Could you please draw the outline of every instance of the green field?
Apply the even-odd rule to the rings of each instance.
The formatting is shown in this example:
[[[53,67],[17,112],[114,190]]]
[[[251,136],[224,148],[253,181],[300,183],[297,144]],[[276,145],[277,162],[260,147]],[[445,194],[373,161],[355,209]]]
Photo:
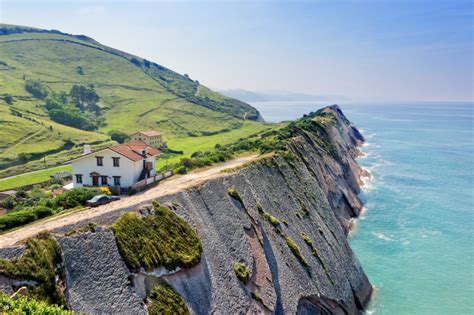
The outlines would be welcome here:
[[[217,142],[223,144],[259,131],[269,127],[259,122],[259,113],[248,104],[224,96],[212,91],[196,81],[154,63],[100,44],[89,38],[0,24],[0,56],[0,178],[38,169],[44,168],[44,156],[48,167],[59,165],[80,154],[82,145],[88,143],[100,148],[112,144],[108,132],[115,130],[131,133],[150,129],[160,131],[171,148],[185,151],[185,156],[195,151],[211,149]],[[62,92],[69,93],[73,85],[89,86],[93,85],[100,98],[98,105],[105,123],[93,131],[86,131],[53,122],[45,108],[45,100],[33,95],[24,88],[27,81],[41,82],[50,96]]]
[[[45,170],[36,171],[34,172],[21,175],[10,178],[0,179],[0,191],[14,188],[44,182],[50,179],[52,174],[63,171],[68,171],[68,172],[72,171],[71,165],[64,165],[66,166],[61,166]]]

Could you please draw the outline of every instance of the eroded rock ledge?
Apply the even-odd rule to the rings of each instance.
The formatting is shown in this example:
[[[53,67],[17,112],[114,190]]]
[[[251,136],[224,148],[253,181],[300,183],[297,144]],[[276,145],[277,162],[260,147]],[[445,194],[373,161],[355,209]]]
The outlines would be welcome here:
[[[318,120],[317,128],[311,131],[302,130],[288,142],[290,154],[263,158],[227,176],[212,180],[198,187],[160,198],[159,203],[168,205],[193,228],[197,231],[202,243],[202,257],[198,265],[160,276],[181,296],[192,314],[272,313],[277,314],[356,314],[361,312],[369,301],[372,289],[367,277],[348,244],[346,237],[352,219],[359,215],[363,205],[357,196],[360,189],[360,176],[363,172],[354,160],[360,152],[356,147],[364,141],[361,134],[346,118],[337,105],[322,109],[313,119]],[[151,280],[147,274],[132,273],[121,258],[111,232],[106,228],[99,229],[70,236],[58,236],[62,252],[66,275],[66,303],[71,309],[88,313],[147,313],[143,301],[143,290]],[[234,274],[233,266],[237,261],[250,270],[249,281],[243,282]],[[98,224],[106,226],[114,223],[122,212],[116,212],[95,220]],[[12,250],[4,252],[11,256]],[[65,232],[66,228],[54,232]],[[235,193],[229,194],[231,188]]]

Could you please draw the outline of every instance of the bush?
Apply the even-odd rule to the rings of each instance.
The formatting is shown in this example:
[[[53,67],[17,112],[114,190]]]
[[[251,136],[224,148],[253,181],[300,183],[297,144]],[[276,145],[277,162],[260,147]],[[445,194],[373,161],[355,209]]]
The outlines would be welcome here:
[[[9,313],[14,314],[37,314],[60,315],[71,315],[75,312],[66,310],[61,306],[55,305],[57,304],[49,305],[48,303],[20,296],[13,299],[4,293],[0,291],[0,313],[5,314]]]
[[[9,212],[6,214],[0,217],[0,231],[5,231],[16,227],[21,226],[34,221],[54,214],[54,210],[43,206],[38,206],[30,208],[25,208],[21,210]]]
[[[17,202],[15,196],[10,196],[0,201],[0,206],[1,206],[6,209],[9,210],[13,209],[17,206]]]
[[[244,264],[239,262],[235,262],[233,265],[233,268],[234,272],[239,280],[245,284],[247,284],[250,278],[250,271]]]
[[[114,233],[119,251],[126,264],[133,270],[137,270],[142,267],[149,271],[164,265],[168,270],[172,270],[177,267],[186,268],[191,267],[199,263],[202,249],[200,240],[198,234],[181,218],[171,210],[154,202],[153,206],[155,213],[145,217],[140,217],[134,212],[127,213],[121,216],[111,227]]]
[[[0,259],[0,273],[11,278],[17,278],[36,281],[37,285],[27,288],[32,297],[52,304],[64,305],[64,298],[60,290],[56,285],[56,265],[60,262],[61,258],[60,249],[58,243],[48,233],[42,233],[35,238],[28,239],[25,252],[18,258],[11,260]]]
[[[64,209],[68,209],[73,208],[79,206],[83,206],[87,203],[85,202],[90,199],[96,195],[102,194],[99,189],[91,188],[87,188],[81,187],[83,188],[75,188],[71,190],[66,191],[54,198],[53,203],[53,207],[61,207]]]
[[[153,315],[172,315],[176,314],[181,315],[186,315],[190,314],[189,310],[185,303],[179,294],[174,291],[164,280],[160,279],[157,284],[150,293],[148,298],[150,299],[152,303],[148,308],[148,314]]]

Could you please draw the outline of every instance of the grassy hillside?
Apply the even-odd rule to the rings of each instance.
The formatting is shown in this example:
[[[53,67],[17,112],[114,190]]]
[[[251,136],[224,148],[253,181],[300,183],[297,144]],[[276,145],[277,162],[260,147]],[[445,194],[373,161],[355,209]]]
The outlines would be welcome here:
[[[191,150],[187,145],[180,149],[180,139],[187,143],[194,142],[188,138],[194,138],[199,142],[206,142],[206,137],[231,133],[239,134],[259,131],[268,127],[261,123],[259,112],[249,105],[214,92],[185,75],[181,75],[150,61],[104,46],[85,36],[75,36],[59,32],[0,24],[0,178],[27,170],[33,170],[44,166],[44,161],[38,162],[47,155],[47,165],[55,165],[80,152],[79,147],[86,142],[98,147],[109,145],[111,141],[108,132],[115,130],[131,133],[141,130],[154,129],[162,132],[166,140],[173,144],[173,149]],[[98,110],[92,114],[88,112],[85,117],[99,116],[102,122],[88,131],[52,121],[51,114],[45,106],[49,98],[69,93],[74,85],[88,87],[92,85],[99,98]],[[39,97],[27,89],[28,82],[38,82],[48,96]]]

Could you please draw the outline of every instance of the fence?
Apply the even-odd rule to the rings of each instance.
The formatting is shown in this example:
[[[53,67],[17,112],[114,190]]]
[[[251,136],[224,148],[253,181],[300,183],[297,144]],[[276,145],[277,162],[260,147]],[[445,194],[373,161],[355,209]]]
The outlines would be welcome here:
[[[168,172],[164,172],[156,174],[156,175],[146,179],[140,181],[134,184],[131,188],[135,190],[140,190],[149,185],[153,183],[164,179],[172,176],[174,172],[170,171],[166,171]]]

